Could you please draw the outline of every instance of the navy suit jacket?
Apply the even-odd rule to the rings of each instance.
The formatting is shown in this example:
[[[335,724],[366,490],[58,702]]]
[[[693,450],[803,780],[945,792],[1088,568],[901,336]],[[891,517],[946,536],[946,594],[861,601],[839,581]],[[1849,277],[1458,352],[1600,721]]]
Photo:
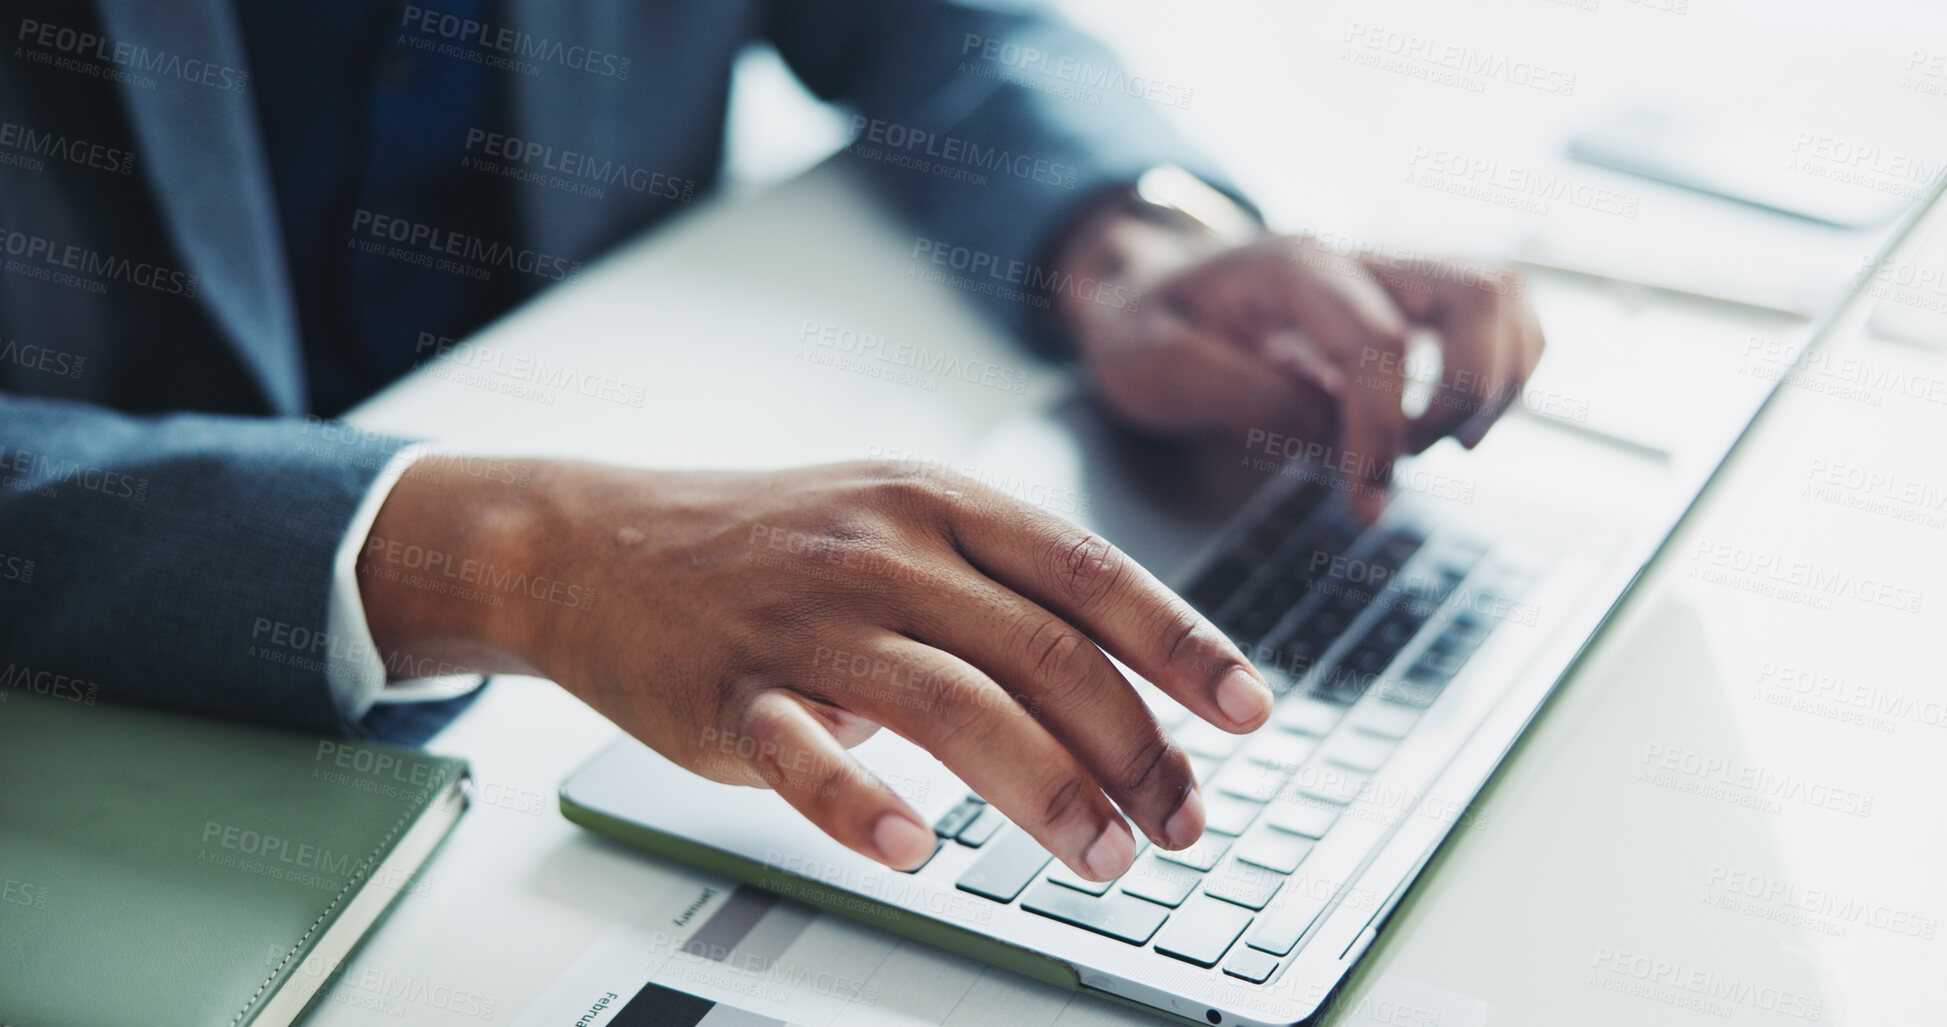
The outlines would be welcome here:
[[[404,442],[305,418],[304,362],[239,27],[229,0],[0,0],[10,53],[0,56],[0,662],[0,684],[90,701],[122,698],[314,729],[347,730],[325,678],[326,612],[334,553],[371,480]],[[979,186],[860,159],[882,194],[926,236],[1006,261],[1032,262],[1083,198],[1161,161],[1197,166],[1152,107],[1186,97],[1142,92],[1097,44],[1033,5],[965,0],[506,0],[490,47],[429,21],[401,31],[486,56],[514,54],[537,72],[506,71],[510,120],[521,137],[697,183],[712,183],[720,166],[731,61],[748,41],[769,40],[812,91],[871,120],[1045,161],[1069,181],[1052,189],[1043,174],[987,173]],[[671,211],[667,190],[611,188],[601,203],[547,187],[510,189],[519,245],[566,260],[585,260]]]

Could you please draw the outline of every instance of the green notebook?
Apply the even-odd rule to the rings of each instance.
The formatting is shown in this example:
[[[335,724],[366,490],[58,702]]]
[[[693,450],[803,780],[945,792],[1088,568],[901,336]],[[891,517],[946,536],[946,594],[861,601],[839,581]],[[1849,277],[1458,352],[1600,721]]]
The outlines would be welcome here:
[[[12,1027],[229,1027],[281,1025],[295,1021],[442,840],[465,809],[466,762],[387,745],[314,737],[154,711],[0,691],[0,1023]]]

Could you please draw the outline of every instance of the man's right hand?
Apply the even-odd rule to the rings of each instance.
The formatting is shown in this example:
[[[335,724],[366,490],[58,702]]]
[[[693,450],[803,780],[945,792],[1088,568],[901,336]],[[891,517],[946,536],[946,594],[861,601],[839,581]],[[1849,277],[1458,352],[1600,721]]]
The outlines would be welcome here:
[[[387,498],[360,558],[361,591],[378,649],[490,669],[548,676],[672,761],[717,781],[772,788],[837,841],[888,866],[911,867],[933,852],[932,829],[846,752],[883,726],[923,747],[1076,872],[1096,881],[1118,877],[1134,859],[1134,840],[1117,808],[1157,845],[1180,850],[1201,835],[1205,814],[1189,763],[1103,652],[1112,654],[1199,716],[1230,732],[1249,732],[1267,720],[1272,702],[1261,678],[1219,630],[1102,538],[960,475],[862,462],[772,473],[652,472],[544,460],[523,467],[522,488],[421,461]]]

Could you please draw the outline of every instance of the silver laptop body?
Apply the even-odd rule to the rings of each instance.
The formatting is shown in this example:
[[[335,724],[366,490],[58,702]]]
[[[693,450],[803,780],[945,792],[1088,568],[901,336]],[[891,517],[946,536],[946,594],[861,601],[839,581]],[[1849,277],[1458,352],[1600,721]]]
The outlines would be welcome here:
[[[1021,832],[984,807],[934,758],[886,730],[854,751],[941,832],[940,851],[916,874],[894,873],[832,842],[772,793],[700,780],[631,739],[617,743],[564,783],[561,804],[571,819],[669,856],[1007,967],[1204,1024],[1294,1025],[1316,1015],[1445,837],[1487,815],[1469,804],[1678,523],[1797,357],[1860,308],[1864,273],[1823,321],[1538,269],[1529,280],[1552,349],[1574,353],[1577,336],[1629,339],[1631,317],[1662,349],[1689,355],[1662,419],[1653,397],[1635,411],[1606,409],[1598,358],[1581,377],[1543,375],[1474,452],[1445,443],[1396,467],[1394,495],[1379,525],[1344,540],[1338,479],[1304,446],[1266,434],[1216,457],[1154,448],[1116,434],[1083,397],[999,426],[976,450],[943,461],[1024,499],[1060,497],[1057,509],[1100,531],[1229,629],[1283,689],[1271,725],[1241,740],[1202,727],[1146,682],[1133,682],[1198,764],[1213,826],[1186,861],[1146,848],[1129,875],[1095,895],[1056,861],[1022,859]],[[1881,250],[1886,260],[1940,196],[1938,184]]]

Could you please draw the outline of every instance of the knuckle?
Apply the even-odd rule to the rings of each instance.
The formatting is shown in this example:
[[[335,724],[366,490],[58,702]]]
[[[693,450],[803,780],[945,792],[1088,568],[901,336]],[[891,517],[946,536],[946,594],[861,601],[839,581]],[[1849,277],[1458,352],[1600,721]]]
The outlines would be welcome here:
[[[867,464],[866,474],[871,492],[882,507],[902,511],[921,511],[934,509],[957,488],[961,475],[947,468],[918,461],[875,461]]]
[[[937,677],[935,685],[936,698],[930,718],[935,745],[939,749],[980,748],[993,730],[993,690],[984,682],[966,674],[944,674]]]
[[[1084,606],[1091,605],[1112,594],[1122,583],[1127,572],[1126,564],[1111,544],[1093,532],[1077,531],[1059,537],[1052,548],[1052,572],[1066,595]]]
[[[1037,684],[1045,695],[1055,690],[1069,688],[1080,676],[1085,646],[1090,645],[1077,631],[1056,618],[1033,615],[1024,620],[1021,649],[1033,670]]]
[[[1082,777],[1073,773],[1064,773],[1044,788],[1043,822],[1050,827],[1057,825],[1070,818],[1087,815],[1088,805],[1084,798],[1092,785]]]
[[[1161,732],[1151,728],[1128,754],[1115,774],[1115,784],[1122,794],[1136,794],[1144,791],[1181,762],[1179,751]]]
[[[937,507],[944,491],[936,479],[930,476],[918,473],[896,477],[878,483],[874,490],[880,504],[884,508],[904,514],[922,514],[931,512]]]
[[[841,560],[865,554],[897,551],[903,533],[897,520],[872,511],[853,510],[843,512],[818,525],[812,533],[817,540],[811,547],[813,556],[836,557]]]
[[[1222,653],[1223,647],[1213,635],[1207,621],[1185,602],[1178,600],[1171,608],[1160,636],[1166,640],[1165,662],[1171,666],[1190,667],[1210,675],[1222,672],[1230,662]]]

